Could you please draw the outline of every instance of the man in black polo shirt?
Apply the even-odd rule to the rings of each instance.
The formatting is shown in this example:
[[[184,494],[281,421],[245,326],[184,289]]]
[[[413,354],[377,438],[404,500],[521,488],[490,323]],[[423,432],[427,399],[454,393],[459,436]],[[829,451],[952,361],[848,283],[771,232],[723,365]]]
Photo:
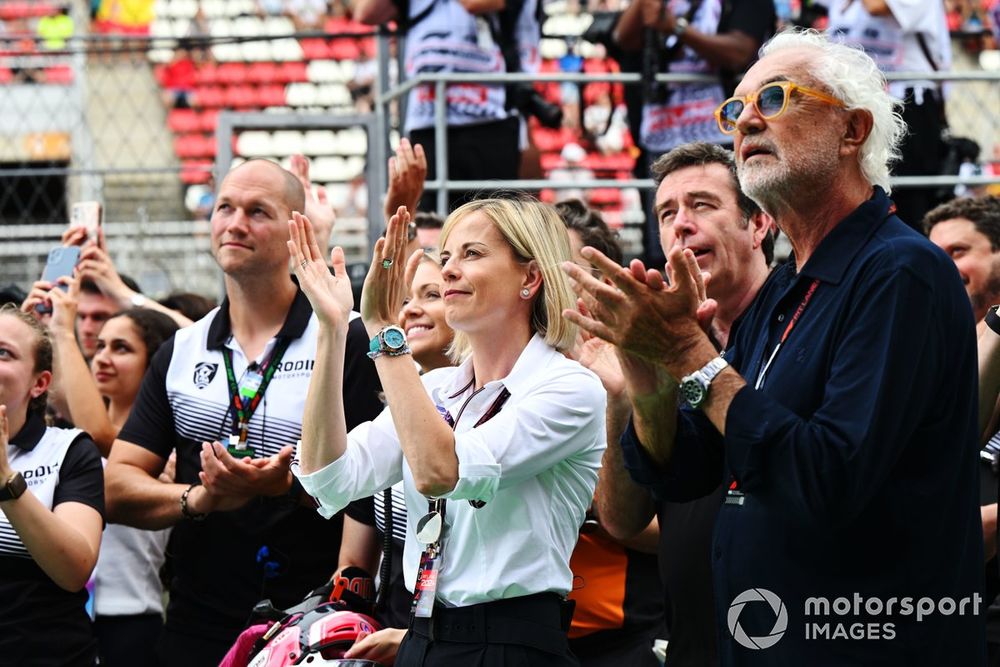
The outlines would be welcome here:
[[[760,208],[740,191],[733,153],[715,144],[699,142],[679,146],[655,161],[651,170],[657,186],[655,200],[661,243],[665,256],[672,247],[691,248],[701,256],[699,267],[713,275],[707,293],[720,304],[712,323],[712,333],[721,350],[726,348],[732,327],[766,280],[773,253],[772,220]],[[634,483],[625,469],[617,439],[624,428],[624,422],[605,451],[597,494],[598,513],[605,528],[618,539],[631,539],[645,528],[654,512],[659,517],[660,533],[659,553],[660,575],[665,587],[670,633],[666,662],[669,667],[708,667],[718,664],[717,632],[712,603],[711,558],[711,533],[724,493],[723,484],[707,496],[687,502],[655,501],[647,490]]]
[[[621,293],[573,271],[583,293],[594,294],[594,319],[567,313],[586,328],[617,343],[627,359],[634,420],[622,438],[624,461],[635,479],[666,500],[687,500],[705,495],[723,483],[728,489],[715,525],[711,556],[721,665],[980,665],[985,662],[981,520],[977,501],[976,354],[973,319],[954,264],[940,250],[896,217],[888,193],[888,162],[904,130],[872,59],[816,33],[782,33],[769,42],[717,116],[722,130],[733,134],[741,189],[774,218],[795,249],[793,259],[773,272],[741,319],[722,358],[699,324],[717,305],[703,297],[692,269],[697,253],[673,248],[669,259],[675,283],[668,288],[637,267],[624,272],[594,256],[613,276]],[[680,379],[678,392],[687,405],[676,411],[664,391],[663,375]]]
[[[301,415],[315,357],[317,323],[308,302],[289,276],[286,242],[291,211],[304,209],[304,188],[294,176],[270,161],[252,160],[230,171],[220,187],[212,218],[212,249],[225,275],[226,297],[220,307],[164,344],[154,358],[129,418],[114,445],[106,471],[109,520],[149,529],[174,526],[170,547],[172,574],[165,632],[157,652],[163,665],[216,665],[246,622],[256,601],[269,597],[278,608],[289,607],[336,570],[341,524],[325,522],[311,507],[289,470],[293,448],[300,435]],[[344,388],[348,427],[374,417],[380,411],[379,386],[373,364],[366,358],[368,338],[358,318],[349,331]],[[156,480],[172,449],[177,449],[177,484],[164,484]]]

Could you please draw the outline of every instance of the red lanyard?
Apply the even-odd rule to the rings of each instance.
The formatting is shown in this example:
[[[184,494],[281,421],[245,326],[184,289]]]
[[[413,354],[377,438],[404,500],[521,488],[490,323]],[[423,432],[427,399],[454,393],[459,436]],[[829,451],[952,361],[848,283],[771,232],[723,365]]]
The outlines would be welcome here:
[[[815,279],[811,284],[794,314],[784,331],[781,338],[760,371],[754,387],[757,391],[762,387],[767,373],[771,365],[810,301],[820,282],[820,279]]]

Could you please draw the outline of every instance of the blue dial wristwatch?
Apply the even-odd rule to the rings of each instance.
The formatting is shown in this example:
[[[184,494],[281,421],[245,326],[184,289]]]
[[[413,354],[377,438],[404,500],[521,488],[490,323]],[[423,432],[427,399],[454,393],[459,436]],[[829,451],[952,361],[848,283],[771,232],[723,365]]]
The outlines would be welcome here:
[[[382,355],[397,356],[410,353],[411,352],[407,344],[404,331],[400,327],[391,325],[384,328],[373,337],[370,342],[368,355],[370,359],[374,359]]]

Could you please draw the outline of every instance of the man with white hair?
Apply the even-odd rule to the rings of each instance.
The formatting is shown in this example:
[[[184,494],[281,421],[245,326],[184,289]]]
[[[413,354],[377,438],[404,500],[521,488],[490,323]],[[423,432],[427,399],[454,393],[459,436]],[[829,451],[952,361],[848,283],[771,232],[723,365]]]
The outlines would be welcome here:
[[[976,359],[974,324],[959,276],[949,258],[896,216],[888,191],[888,165],[904,129],[879,71],[868,55],[815,33],[786,32],[774,38],[716,114],[721,130],[733,135],[740,185],[789,237],[795,256],[772,274],[734,328],[725,356],[719,356],[702,326],[716,305],[704,298],[695,253],[675,247],[669,257],[670,286],[637,263],[625,270],[588,249],[582,254],[612,276],[617,290],[568,267],[591,310],[590,317],[567,311],[566,316],[621,348],[634,419],[622,439],[624,458],[634,478],[665,500],[684,501],[709,493],[722,482],[730,487],[716,523],[712,555],[722,665],[984,664],[985,648],[982,596],[982,536],[977,502]],[[663,400],[673,378],[680,379],[681,410]]]

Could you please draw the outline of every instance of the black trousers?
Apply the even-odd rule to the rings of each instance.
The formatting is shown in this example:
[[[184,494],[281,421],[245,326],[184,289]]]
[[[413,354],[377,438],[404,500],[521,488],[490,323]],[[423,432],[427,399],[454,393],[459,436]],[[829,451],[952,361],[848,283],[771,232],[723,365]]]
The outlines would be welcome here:
[[[561,601],[555,594],[539,594],[459,608],[435,607],[432,619],[414,619],[400,647],[395,663],[396,667],[536,667],[579,667],[579,663],[568,648]]]
[[[511,117],[503,120],[465,126],[453,126],[448,128],[448,173],[451,180],[469,180],[516,179],[519,173],[520,161],[519,136],[519,117]],[[423,146],[428,164],[428,180],[436,179],[436,152],[434,127],[411,131],[409,139]],[[481,193],[450,191],[448,213]],[[426,190],[418,207],[423,211],[436,211],[437,191]],[[497,190],[504,187],[502,183],[497,183]]]
[[[161,614],[152,614],[117,616],[97,616],[94,623],[94,629],[97,639],[101,667],[130,667],[134,665],[156,665],[155,647],[163,628],[163,619]]]
[[[935,175],[942,174],[944,152],[941,140],[942,124],[941,108],[937,91],[923,90],[922,103],[918,104],[912,89],[907,89],[901,116],[908,126],[908,132],[901,145],[901,160],[894,166],[893,173],[900,176]],[[897,216],[911,227],[923,232],[922,225],[923,216],[940,202],[937,194],[940,188],[934,187],[918,188],[898,188],[893,190],[891,197],[897,206]]]

